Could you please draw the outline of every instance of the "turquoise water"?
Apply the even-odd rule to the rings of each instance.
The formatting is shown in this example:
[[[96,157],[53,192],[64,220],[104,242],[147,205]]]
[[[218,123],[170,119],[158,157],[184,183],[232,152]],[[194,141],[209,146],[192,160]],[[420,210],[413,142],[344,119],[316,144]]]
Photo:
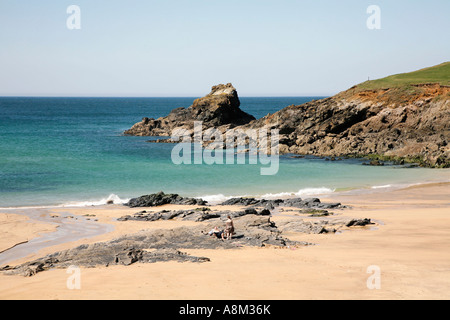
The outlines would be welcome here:
[[[166,115],[175,107],[188,107],[195,98],[5,98],[0,98],[0,207],[61,205],[66,204],[86,205],[104,203],[109,196],[118,202],[134,197],[159,191],[172,192],[187,196],[197,196],[212,200],[220,200],[230,196],[278,196],[284,193],[295,193],[299,196],[348,189],[375,188],[446,180],[450,179],[449,170],[436,170],[420,168],[408,169],[394,166],[378,167],[363,166],[361,160],[327,161],[317,158],[292,158],[288,155],[281,157],[279,171],[275,176],[260,176],[261,164],[253,165],[175,165],[170,158],[173,145],[148,143],[149,137],[125,137],[121,133],[146,116],[155,118]],[[241,108],[258,118],[292,104],[300,104],[320,97],[245,98],[241,99]]]

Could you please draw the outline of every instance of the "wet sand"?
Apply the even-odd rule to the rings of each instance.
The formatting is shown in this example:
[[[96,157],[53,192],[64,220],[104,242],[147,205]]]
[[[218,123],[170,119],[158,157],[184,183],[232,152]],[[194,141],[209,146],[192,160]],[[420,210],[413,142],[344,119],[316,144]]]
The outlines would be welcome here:
[[[60,210],[39,208],[33,209],[29,209],[3,209],[0,215],[2,222],[1,226],[5,231],[2,235],[0,243],[4,249],[0,253],[0,266],[4,266],[11,262],[36,255],[40,250],[44,250],[62,244],[67,244],[82,239],[87,239],[114,231],[114,226],[110,224],[99,223],[84,215],[74,215],[61,209]],[[15,239],[27,239],[25,240],[13,240]]]
[[[10,209],[8,212],[3,211],[0,215],[0,228],[2,232],[0,234],[0,254],[7,251],[16,246],[26,243],[40,234],[42,234],[55,231],[56,225],[45,223],[40,223],[24,215],[20,214]]]
[[[358,228],[338,234],[303,234],[291,232],[285,235],[293,240],[313,242],[317,245],[293,249],[263,248],[244,248],[229,250],[186,250],[189,254],[209,257],[212,261],[205,263],[188,263],[166,262],[147,264],[136,263],[130,266],[116,266],[93,268],[81,268],[81,290],[69,290],[66,285],[69,275],[63,269],[46,271],[29,278],[0,274],[0,299],[214,299],[450,299],[450,183],[417,186],[389,192],[359,195],[337,194],[321,201],[338,201],[351,207],[338,213],[342,216],[358,218],[370,218],[381,223],[375,228]],[[114,226],[114,230],[94,237],[57,245],[39,251],[35,257],[81,244],[109,240],[123,234],[129,234],[147,228],[171,228],[195,222],[173,221],[141,222],[131,221],[123,222],[113,221],[118,217],[139,211],[119,206],[90,208],[63,208],[66,213],[82,216],[86,214],[95,215],[96,223],[106,223]],[[380,271],[380,288],[371,288],[374,266]],[[276,222],[285,219],[290,212],[282,212],[271,217]]]

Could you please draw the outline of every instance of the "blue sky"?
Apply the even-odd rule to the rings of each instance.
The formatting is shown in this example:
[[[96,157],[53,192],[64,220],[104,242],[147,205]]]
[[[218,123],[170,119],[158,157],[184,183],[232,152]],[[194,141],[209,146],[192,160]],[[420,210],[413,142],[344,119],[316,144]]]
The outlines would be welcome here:
[[[231,82],[237,89],[240,96],[280,96],[331,95],[364,81],[434,65],[450,60],[450,0],[413,1],[343,0],[290,1],[242,0],[217,1],[213,0],[127,0],[82,0],[34,1],[0,0],[0,95],[39,96],[201,96],[208,93],[212,85]],[[81,12],[81,30],[69,30],[66,25],[68,5],[79,5]],[[381,10],[381,30],[367,29],[366,22],[370,15],[366,12],[368,5],[378,5]]]

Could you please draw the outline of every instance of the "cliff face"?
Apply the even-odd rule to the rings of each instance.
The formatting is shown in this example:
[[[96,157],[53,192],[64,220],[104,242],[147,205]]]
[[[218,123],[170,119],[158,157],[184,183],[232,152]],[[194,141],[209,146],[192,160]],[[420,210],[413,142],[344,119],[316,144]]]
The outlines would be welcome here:
[[[429,85],[416,85],[413,90],[405,90],[401,88],[370,90],[361,90],[355,87],[332,97],[296,106],[291,106],[252,122],[244,127],[255,128],[267,126],[280,129],[280,152],[308,155],[329,156],[365,156],[370,155],[374,158],[413,161],[432,167],[450,167],[448,142],[450,137],[450,87],[437,84]]]
[[[215,128],[223,126],[223,130],[239,125],[245,124],[256,119],[240,109],[240,103],[236,89],[230,84],[213,86],[210,93],[204,97],[195,100],[189,108],[179,108],[172,110],[168,116],[157,119],[149,118],[145,118],[130,129],[123,133],[127,135],[144,136],[170,136],[174,128],[182,128],[192,130],[194,121],[202,121],[204,129],[215,127]]]

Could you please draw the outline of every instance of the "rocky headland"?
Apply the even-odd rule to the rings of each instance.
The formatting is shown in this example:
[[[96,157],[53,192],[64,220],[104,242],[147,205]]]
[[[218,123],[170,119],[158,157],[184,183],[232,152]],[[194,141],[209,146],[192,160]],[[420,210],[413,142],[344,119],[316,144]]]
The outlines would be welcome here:
[[[450,136],[450,86],[433,85],[418,85],[413,92],[407,92],[397,89],[361,90],[355,87],[330,98],[310,102],[297,106],[293,105],[250,123],[245,127],[254,128],[265,126],[280,129],[280,153],[287,153],[333,157],[366,157],[377,161],[391,160],[399,163],[408,162],[416,162],[421,165],[433,167],[450,167],[450,150],[448,143]],[[375,166],[380,162],[373,162]]]
[[[406,74],[393,76],[373,81],[368,81],[328,98],[309,102],[301,105],[292,105],[272,114],[256,119],[239,109],[239,100],[236,90],[231,84],[214,86],[208,96],[195,100],[192,107],[175,109],[166,117],[157,120],[145,118],[124,133],[128,135],[155,136],[170,136],[173,129],[180,128],[192,130],[193,121],[203,121],[203,129],[216,128],[224,133],[232,129],[255,129],[266,128],[279,130],[279,150],[281,154],[311,155],[325,157],[366,157],[373,161],[366,164],[381,165],[384,160],[402,164],[406,162],[416,163],[422,166],[441,168],[450,167],[450,148],[448,144],[450,135],[450,61],[437,66]],[[172,142],[162,139],[157,142]]]

